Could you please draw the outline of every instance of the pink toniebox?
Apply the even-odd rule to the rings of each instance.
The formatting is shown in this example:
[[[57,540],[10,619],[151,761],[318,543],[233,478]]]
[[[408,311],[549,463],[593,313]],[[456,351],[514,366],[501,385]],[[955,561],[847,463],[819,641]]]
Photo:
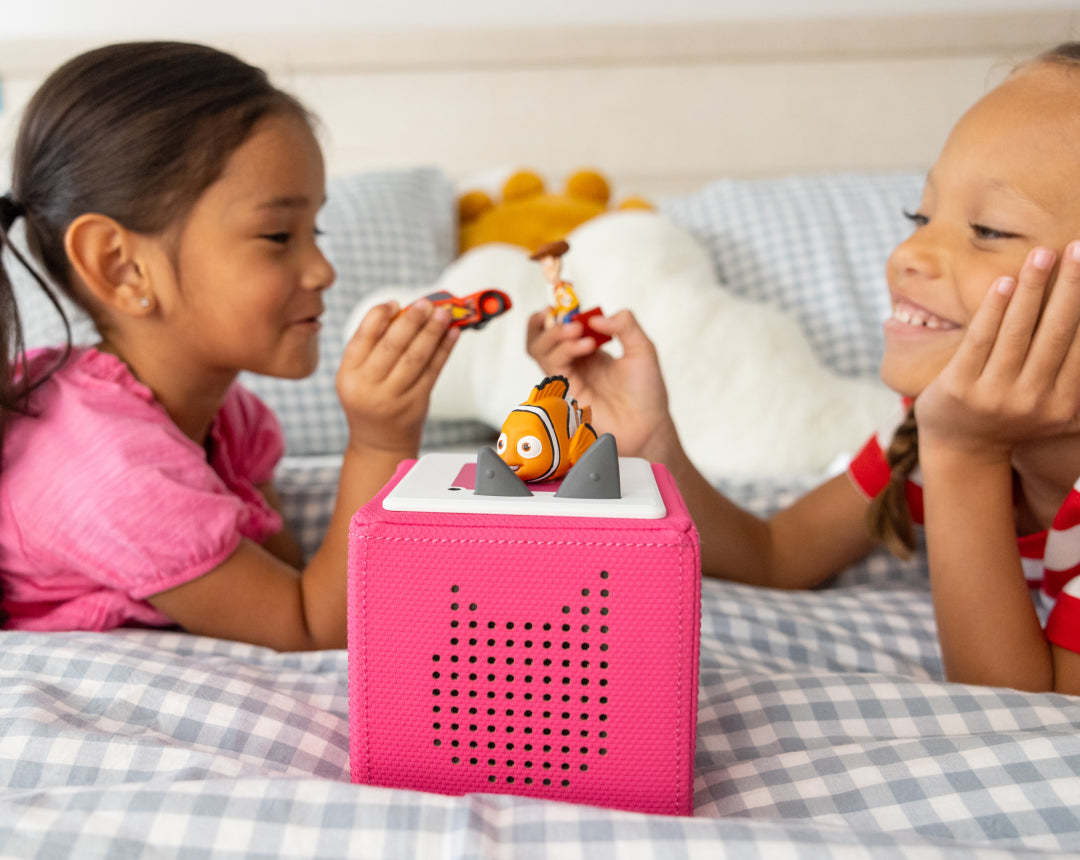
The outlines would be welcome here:
[[[699,537],[668,471],[640,460],[621,458],[622,498],[611,500],[561,499],[535,488],[532,498],[495,498],[473,494],[476,464],[463,454],[435,454],[404,463],[384,490],[356,514],[351,524],[348,595],[351,774],[354,782],[456,795],[472,792],[507,793],[658,814],[691,815],[696,725],[700,607]]]

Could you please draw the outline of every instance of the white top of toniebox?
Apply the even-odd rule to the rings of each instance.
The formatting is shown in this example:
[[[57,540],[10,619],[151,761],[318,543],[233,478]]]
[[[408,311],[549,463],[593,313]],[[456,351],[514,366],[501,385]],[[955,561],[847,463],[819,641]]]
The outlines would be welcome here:
[[[534,495],[528,497],[478,495],[474,493],[476,456],[460,453],[431,453],[422,456],[383,500],[383,509],[395,511],[609,518],[658,519],[666,516],[666,509],[649,462],[640,458],[619,458],[621,499],[556,498],[557,482],[526,485]]]

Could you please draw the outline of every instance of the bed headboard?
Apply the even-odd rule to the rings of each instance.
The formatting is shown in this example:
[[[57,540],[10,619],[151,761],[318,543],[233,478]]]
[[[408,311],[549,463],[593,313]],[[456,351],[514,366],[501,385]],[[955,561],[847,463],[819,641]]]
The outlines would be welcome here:
[[[749,20],[655,26],[532,28],[526,30],[306,33],[205,38],[267,68],[277,81],[299,95],[321,116],[330,171],[335,174],[374,166],[435,164],[459,178],[501,166],[532,167],[554,177],[584,165],[601,169],[625,192],[653,194],[686,190],[719,176],[748,177],[811,171],[925,168],[932,160],[959,114],[1018,59],[1080,34],[1080,10],[1064,7],[1035,11],[894,18],[866,17],[831,20]],[[0,139],[8,149],[20,108],[49,69],[94,43],[70,40],[5,42],[0,36]]]

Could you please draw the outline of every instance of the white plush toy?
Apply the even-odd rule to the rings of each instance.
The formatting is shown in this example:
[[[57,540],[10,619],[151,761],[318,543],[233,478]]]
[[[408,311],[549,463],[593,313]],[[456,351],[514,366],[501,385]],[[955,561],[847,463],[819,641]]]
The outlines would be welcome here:
[[[879,381],[841,377],[817,360],[797,322],[776,308],[736,297],[719,285],[708,255],[691,236],[657,213],[636,211],[606,214],[586,222],[566,237],[571,249],[563,259],[563,277],[574,284],[585,310],[598,305],[608,314],[629,307],[656,345],[669,392],[671,410],[687,452],[708,479],[822,473],[838,456],[853,452],[897,407],[898,398]],[[550,287],[526,251],[516,246],[493,244],[472,249],[450,265],[428,292],[443,290],[460,297],[494,286],[510,295],[514,308],[479,331],[464,331],[433,392],[429,418],[478,418],[497,428],[543,375],[524,349],[527,316],[551,303]],[[405,305],[419,297],[417,289],[374,291],[352,313],[345,333],[350,335],[368,308],[391,298]],[[598,432],[618,433],[618,427],[596,427]]]

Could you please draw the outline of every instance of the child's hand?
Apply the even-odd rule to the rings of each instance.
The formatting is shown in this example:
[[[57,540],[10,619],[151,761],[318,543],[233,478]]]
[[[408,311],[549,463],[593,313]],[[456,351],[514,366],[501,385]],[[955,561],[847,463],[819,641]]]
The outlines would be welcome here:
[[[444,308],[436,308],[423,298],[399,315],[396,303],[381,304],[369,311],[346,346],[336,378],[336,389],[349,423],[350,440],[368,448],[414,456],[418,448],[432,388],[460,333],[458,329],[450,328],[450,313]]]
[[[915,404],[921,444],[931,444],[966,456],[997,462],[1008,461],[1017,443],[1080,429],[1080,241],[1068,245],[1050,290],[1054,255],[1048,249],[1034,249],[1028,256],[1017,279],[999,278],[993,285],[972,320],[956,353],[929,386],[917,398]]]
[[[582,324],[576,322],[544,327],[545,312],[537,312],[530,317],[527,330],[527,349],[546,375],[561,374],[570,378],[570,394],[582,405],[592,406],[592,424],[598,433],[614,433],[621,455],[642,456],[655,462],[665,462],[672,446],[677,444],[668,406],[667,394],[655,348],[630,311],[624,310],[611,317],[593,317],[590,322],[597,332],[617,337],[623,346],[623,355],[617,359],[598,349],[593,337],[583,337]]]

